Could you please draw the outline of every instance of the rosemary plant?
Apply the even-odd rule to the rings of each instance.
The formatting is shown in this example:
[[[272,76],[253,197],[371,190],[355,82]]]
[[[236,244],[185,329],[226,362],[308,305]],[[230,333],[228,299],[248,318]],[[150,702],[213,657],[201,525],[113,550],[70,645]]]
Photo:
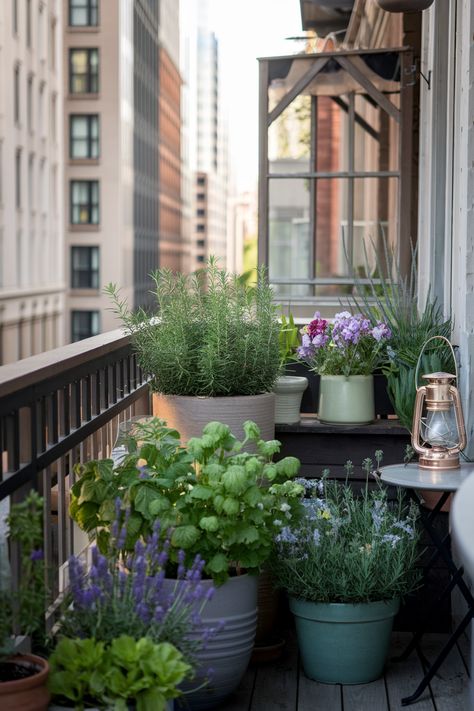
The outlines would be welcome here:
[[[258,270],[256,283],[252,286],[245,285],[239,277],[220,268],[212,257],[201,271],[188,276],[163,268],[153,273],[157,309],[154,317],[142,309],[132,312],[115,284],[110,284],[104,289],[113,302],[113,309],[130,335],[142,369],[153,378],[152,389],[165,394],[211,396],[252,395],[271,391],[279,372],[279,338],[280,328],[271,290],[264,269]]]

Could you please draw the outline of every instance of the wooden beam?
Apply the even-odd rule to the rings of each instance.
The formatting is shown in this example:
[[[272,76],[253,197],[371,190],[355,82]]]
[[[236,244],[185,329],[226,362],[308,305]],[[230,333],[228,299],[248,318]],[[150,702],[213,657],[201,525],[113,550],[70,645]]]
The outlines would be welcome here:
[[[335,59],[340,65],[344,69],[361,85],[380,107],[384,110],[398,123],[400,123],[400,111],[383,93],[378,90],[372,82],[359,68],[350,58],[342,56],[334,56]]]
[[[267,122],[267,126],[270,126],[272,123],[289,105],[308,85],[319,74],[329,61],[329,57],[315,59],[314,63],[282,98],[275,107],[268,115]],[[295,59],[299,58],[296,54]]]
[[[267,176],[268,172],[268,130],[267,126],[268,104],[268,92],[269,62],[265,60],[260,60],[259,65],[259,137],[258,141],[259,161],[258,188],[258,264],[268,266],[269,236],[269,221],[268,210],[269,188],[268,180]]]

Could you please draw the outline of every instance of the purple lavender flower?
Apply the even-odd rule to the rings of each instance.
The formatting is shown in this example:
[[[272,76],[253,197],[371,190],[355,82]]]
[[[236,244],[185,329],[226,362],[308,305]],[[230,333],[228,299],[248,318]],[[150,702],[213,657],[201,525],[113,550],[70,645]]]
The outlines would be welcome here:
[[[35,562],[40,561],[44,559],[44,553],[42,549],[37,549],[32,551],[30,555],[30,559]]]

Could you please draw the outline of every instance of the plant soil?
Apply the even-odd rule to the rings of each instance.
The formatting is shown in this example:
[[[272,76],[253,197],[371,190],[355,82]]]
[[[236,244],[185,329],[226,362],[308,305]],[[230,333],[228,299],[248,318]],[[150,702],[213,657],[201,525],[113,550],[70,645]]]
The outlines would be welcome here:
[[[0,683],[15,681],[27,678],[36,674],[39,671],[34,666],[15,663],[16,662],[0,662]]]

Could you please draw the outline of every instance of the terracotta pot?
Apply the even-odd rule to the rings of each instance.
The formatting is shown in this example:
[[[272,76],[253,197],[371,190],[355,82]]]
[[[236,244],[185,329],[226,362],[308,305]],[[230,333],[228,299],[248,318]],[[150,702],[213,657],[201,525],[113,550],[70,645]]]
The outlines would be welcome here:
[[[217,421],[228,425],[234,435],[240,440],[244,438],[243,423],[247,420],[252,420],[260,427],[262,440],[274,439],[275,404],[275,393],[267,393],[251,396],[212,397],[166,395],[159,393],[153,393],[153,415],[164,419],[169,427],[173,427],[180,432],[182,442],[186,443],[191,437],[200,437],[203,429],[208,422]]]
[[[0,683],[0,711],[47,711],[50,698],[50,694],[47,685],[47,681],[49,673],[49,663],[44,659],[35,655],[28,654],[13,657],[15,663],[28,668],[33,668],[38,671],[31,676],[23,679]]]
[[[376,0],[376,1],[380,8],[388,12],[411,12],[422,11],[431,6],[434,0]]]

